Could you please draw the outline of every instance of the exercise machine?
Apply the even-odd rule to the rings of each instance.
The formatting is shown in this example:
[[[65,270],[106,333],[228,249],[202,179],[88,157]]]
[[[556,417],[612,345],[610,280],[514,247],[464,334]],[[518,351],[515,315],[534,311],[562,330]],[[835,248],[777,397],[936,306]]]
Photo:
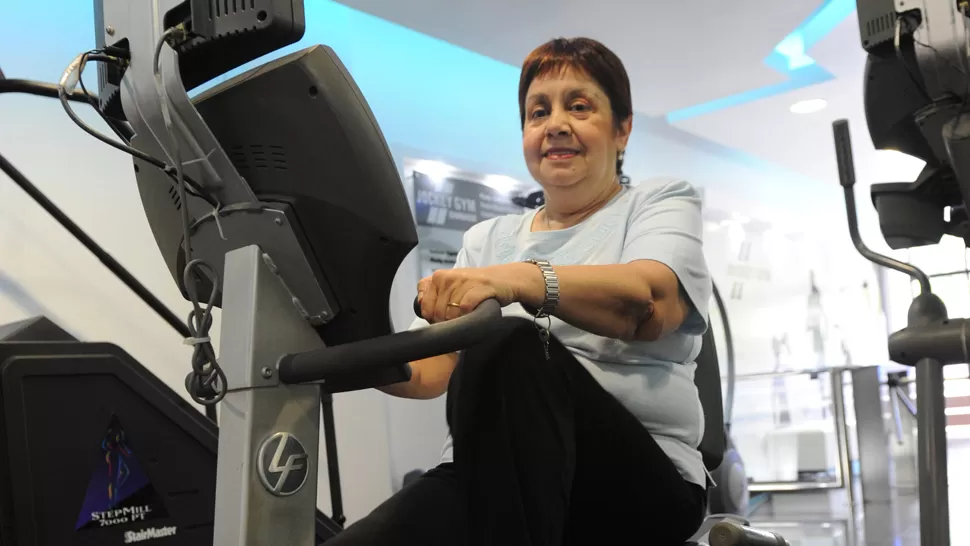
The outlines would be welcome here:
[[[926,161],[926,166],[915,181],[872,185],[871,196],[885,241],[893,250],[939,243],[944,234],[960,237],[970,245],[970,225],[967,206],[970,201],[970,114],[967,37],[970,23],[970,4],[941,0],[896,1],[892,0],[857,0],[861,42],[868,55],[865,79],[865,107],[869,134],[876,149],[894,149]],[[949,319],[943,301],[932,292],[928,275],[912,265],[875,253],[864,245],[859,233],[854,191],[855,175],[847,120],[837,120],[833,126],[840,181],[844,191],[850,236],[857,250],[870,261],[908,275],[920,285],[920,293],[910,304],[907,327],[889,336],[889,355],[894,362],[915,367],[917,397],[918,469],[921,545],[926,546],[950,545],[943,365],[968,362],[967,319]]]
[[[416,232],[400,179],[380,130],[356,84],[331,49],[315,45],[268,62],[190,98],[187,92],[233,68],[299,40],[304,28],[302,3],[259,0],[235,3],[99,0],[96,5],[97,49],[77,56],[58,84],[58,94],[69,116],[91,135],[133,156],[135,175],[146,215],[167,267],[192,308],[185,341],[195,348],[185,387],[195,402],[221,406],[211,542],[221,545],[314,545],[320,403],[323,394],[370,388],[408,380],[410,361],[465,348],[485,339],[502,320],[497,302],[488,301],[466,317],[417,331],[391,334],[388,304],[391,281],[405,255],[416,245]],[[118,139],[108,137],[83,124],[70,109],[86,63],[99,62],[99,90],[96,107]],[[145,527],[144,509],[102,514],[125,532],[124,540],[186,544],[170,527]],[[779,537],[751,530],[733,521],[720,521],[709,534],[714,546],[749,543],[759,536],[783,544]],[[209,335],[213,307],[222,307],[221,349],[217,358]],[[110,420],[105,444],[114,455],[128,437]],[[75,371],[94,360],[72,353],[66,360]],[[32,360],[20,354],[7,357],[2,365]],[[720,377],[715,366],[713,372],[720,412]],[[50,513],[48,526],[64,525]],[[709,453],[719,460],[723,445]],[[55,352],[51,343],[36,351]]]
[[[0,326],[0,522],[0,544],[7,546],[94,546],[127,544],[150,539],[161,544],[212,546],[218,431],[216,425],[119,347],[109,343],[82,343],[44,316]],[[342,530],[340,525],[317,510],[313,524],[314,544],[321,544]]]
[[[82,343],[46,317],[39,316],[0,326],[0,545],[90,545],[119,544],[168,537],[182,545],[212,545],[217,437],[214,406],[205,406],[207,421],[187,405],[181,397],[120,348],[110,343]],[[167,307],[0,154],[0,169],[180,335],[189,336],[189,329]],[[330,517],[316,511],[315,544],[321,544],[342,530],[344,519],[335,440],[332,396],[322,392],[322,412],[332,510]],[[2,79],[0,93],[24,93],[57,98],[58,86],[35,81]],[[73,93],[68,99],[85,105],[93,98],[82,91]]]

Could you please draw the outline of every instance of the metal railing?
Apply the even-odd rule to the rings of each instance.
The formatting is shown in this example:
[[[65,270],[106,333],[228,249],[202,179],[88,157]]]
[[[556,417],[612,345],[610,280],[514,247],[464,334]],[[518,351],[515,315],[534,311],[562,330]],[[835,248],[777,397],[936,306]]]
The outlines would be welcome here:
[[[852,477],[848,425],[846,421],[844,383],[844,372],[851,368],[839,367],[746,374],[739,374],[736,379],[740,382],[761,379],[775,379],[800,376],[817,377],[824,374],[830,374],[831,400],[832,410],[830,415],[835,433],[837,457],[834,480],[830,481],[763,481],[749,483],[749,491],[758,493],[763,492],[793,492],[840,489],[845,488],[852,496]]]

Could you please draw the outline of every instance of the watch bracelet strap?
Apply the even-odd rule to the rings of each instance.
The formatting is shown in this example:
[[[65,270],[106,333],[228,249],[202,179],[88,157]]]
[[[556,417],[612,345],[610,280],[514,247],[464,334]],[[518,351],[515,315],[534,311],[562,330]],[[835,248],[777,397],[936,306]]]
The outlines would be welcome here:
[[[539,268],[543,275],[545,287],[545,293],[543,302],[538,308],[523,304],[522,305],[525,310],[535,317],[540,318],[549,317],[558,305],[560,298],[560,287],[558,277],[550,263],[544,260],[538,260],[532,259],[525,262],[535,265]]]

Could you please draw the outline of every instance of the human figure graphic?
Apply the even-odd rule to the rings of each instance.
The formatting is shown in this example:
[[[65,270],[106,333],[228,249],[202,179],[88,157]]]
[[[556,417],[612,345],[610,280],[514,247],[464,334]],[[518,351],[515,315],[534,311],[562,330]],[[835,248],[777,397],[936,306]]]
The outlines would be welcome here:
[[[811,337],[813,351],[816,357],[816,368],[825,368],[825,353],[826,331],[828,327],[827,319],[821,301],[821,293],[816,283],[814,271],[810,271],[810,290],[807,305],[807,313],[806,328]]]
[[[102,449],[105,453],[109,478],[108,485],[108,499],[110,508],[116,505],[116,498],[121,488],[127,480],[130,474],[130,470],[126,461],[131,455],[131,451],[127,446],[124,430],[110,429],[102,442]]]
[[[806,329],[811,337],[812,349],[815,356],[815,369],[822,369],[826,368],[826,334],[829,325],[822,304],[822,298],[820,290],[816,282],[814,271],[810,271],[810,288],[807,305]],[[824,402],[826,394],[825,384],[818,379],[818,375],[816,374],[812,377],[818,381],[821,398]],[[825,403],[821,404],[822,418],[827,418],[827,407]]]
[[[785,382],[784,377],[778,376],[772,377],[772,410],[775,426],[787,425],[791,424],[791,418]],[[775,361],[774,372],[779,372],[784,371],[783,355],[790,355],[791,351],[788,340],[787,332],[772,338],[772,345]]]

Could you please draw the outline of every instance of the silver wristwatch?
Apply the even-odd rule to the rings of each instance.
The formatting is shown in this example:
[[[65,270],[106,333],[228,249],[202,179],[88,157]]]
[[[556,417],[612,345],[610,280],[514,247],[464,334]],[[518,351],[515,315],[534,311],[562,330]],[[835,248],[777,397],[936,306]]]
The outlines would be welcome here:
[[[544,318],[550,316],[557,306],[560,300],[560,286],[558,277],[553,268],[548,261],[543,260],[529,259],[524,262],[535,265],[539,268],[543,275],[545,286],[545,293],[544,300],[538,309],[527,306],[522,306],[531,314],[537,318]]]

